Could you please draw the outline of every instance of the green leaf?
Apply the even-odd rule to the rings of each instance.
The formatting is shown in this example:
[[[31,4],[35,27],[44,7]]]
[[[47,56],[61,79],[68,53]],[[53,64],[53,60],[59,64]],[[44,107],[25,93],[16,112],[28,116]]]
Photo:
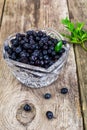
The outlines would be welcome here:
[[[76,24],[79,31],[84,27],[84,23],[77,22],[77,24]]]
[[[69,39],[69,43],[77,44],[81,45],[83,49],[87,51],[87,49],[84,44],[85,41],[87,41],[87,31],[83,29],[84,25],[84,23],[80,22],[78,22],[75,24],[72,22],[66,17],[65,19],[62,19],[62,24],[66,25],[65,26],[71,34],[70,35],[64,34],[62,35],[65,37]]]
[[[62,49],[62,45],[63,45],[62,41],[60,41],[56,44],[55,49],[55,51],[58,52]]]

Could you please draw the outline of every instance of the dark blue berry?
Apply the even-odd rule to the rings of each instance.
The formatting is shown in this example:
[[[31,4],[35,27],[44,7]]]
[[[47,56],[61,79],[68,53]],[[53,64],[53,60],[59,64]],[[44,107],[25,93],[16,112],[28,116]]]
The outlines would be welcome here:
[[[22,48],[20,46],[16,48],[15,52],[18,54],[22,51]]]
[[[53,119],[54,118],[53,113],[54,112],[48,111],[47,110],[46,115],[48,119]]]
[[[41,67],[42,66],[44,66],[44,61],[42,59],[40,62]]]
[[[44,55],[44,60],[49,60],[49,56],[48,55]]]
[[[56,54],[55,50],[54,52],[53,50],[51,53],[52,56],[55,56]]]
[[[58,42],[58,40],[56,39],[54,39],[54,44],[57,44]]]
[[[50,99],[51,98],[51,94],[50,93],[46,93],[44,96],[45,99]]]
[[[25,49],[29,49],[31,47],[30,44],[26,43],[23,45],[24,50]]]
[[[66,88],[62,88],[61,91],[62,94],[64,94],[68,93],[68,89]]]
[[[22,51],[20,54],[20,57],[26,57],[27,56],[26,52]]]
[[[33,53],[34,56],[39,56],[39,51],[37,50],[36,49]]]
[[[32,61],[36,61],[37,60],[37,56],[32,55],[31,58]]]
[[[18,40],[16,39],[12,39],[11,42],[13,46],[17,47],[19,44],[18,45]]]
[[[67,42],[68,41],[62,40],[63,44],[65,45]]]
[[[42,31],[38,31],[37,35],[40,37],[44,36],[43,35],[43,32]]]
[[[39,66],[40,65],[40,61],[38,60],[36,60],[35,63],[36,66]]]
[[[47,50],[43,50],[42,54],[43,52],[43,55],[47,55]]]
[[[53,63],[55,62],[51,61],[49,62],[49,66],[53,65]]]
[[[8,45],[4,47],[5,51],[8,51],[9,50],[9,46]]]
[[[19,33],[16,34],[16,38],[18,41],[22,40],[21,34]]]
[[[35,44],[35,42],[32,38],[29,42],[31,43],[29,44]]]
[[[47,49],[46,50],[49,48],[47,47],[49,46],[45,45],[44,44],[43,49]]]
[[[40,37],[36,37],[36,41],[40,41]]]
[[[34,65],[35,62],[34,61],[30,61],[29,63],[30,65]]]
[[[31,106],[27,104],[26,104],[23,109],[28,112],[29,111],[31,111]]]
[[[48,44],[49,46],[53,44],[52,41],[48,41]]]
[[[15,52],[11,54],[13,55],[10,56],[11,59],[16,60],[16,53]]]

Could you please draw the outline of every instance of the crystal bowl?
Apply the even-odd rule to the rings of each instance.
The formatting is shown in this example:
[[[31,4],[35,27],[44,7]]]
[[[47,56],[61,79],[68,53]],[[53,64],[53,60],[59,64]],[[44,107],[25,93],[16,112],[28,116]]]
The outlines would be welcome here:
[[[65,45],[64,46],[65,51],[59,59],[52,65],[48,68],[47,69],[40,67],[35,66],[23,63],[15,61],[10,59],[8,54],[7,53],[4,48],[5,48],[5,46],[9,45],[10,47],[11,42],[10,44],[11,39],[15,38],[15,35],[17,34],[13,34],[11,35],[5,40],[3,50],[3,56],[5,60],[10,68],[15,77],[21,82],[27,86],[33,88],[39,88],[50,85],[52,83],[56,80],[57,80],[59,74],[67,59],[69,50],[70,47],[68,43]],[[64,40],[64,38],[56,31],[52,29],[42,29],[42,31],[43,31],[47,34],[54,38],[57,38],[59,40]],[[38,31],[37,29],[36,31]]]

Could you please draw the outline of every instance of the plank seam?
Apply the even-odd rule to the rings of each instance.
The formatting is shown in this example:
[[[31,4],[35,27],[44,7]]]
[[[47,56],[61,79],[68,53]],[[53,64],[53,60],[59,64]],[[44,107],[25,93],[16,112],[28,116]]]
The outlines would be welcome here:
[[[0,28],[1,30],[2,21],[4,12],[6,0],[4,0],[2,11],[0,21]]]

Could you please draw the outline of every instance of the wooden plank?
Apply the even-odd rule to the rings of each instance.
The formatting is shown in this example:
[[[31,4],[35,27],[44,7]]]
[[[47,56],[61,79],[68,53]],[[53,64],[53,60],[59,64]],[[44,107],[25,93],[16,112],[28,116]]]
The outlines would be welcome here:
[[[81,98],[82,108],[84,119],[85,129],[87,130],[87,52],[83,50],[83,49],[79,47],[75,47],[76,58],[78,69],[78,75],[80,88]],[[84,22],[86,24],[85,29],[87,29],[87,0],[81,0],[83,1],[78,0],[72,1],[73,0],[68,0],[69,7],[70,17],[72,21],[77,21]]]
[[[48,87],[43,88],[39,89],[34,89],[28,88],[23,85],[18,81],[16,79],[9,70],[9,69],[2,57],[1,59],[0,70],[0,130],[20,130],[18,129],[25,130],[45,130],[43,129],[50,130],[83,130],[83,125],[81,112],[80,107],[79,98],[78,87],[76,71],[76,67],[74,55],[73,48],[71,47],[67,63],[63,70],[62,71],[58,79],[58,80]],[[37,2],[34,0],[17,0],[13,1],[11,0],[7,0],[6,3],[5,11],[1,29],[1,42],[0,44],[3,45],[3,43],[4,39],[12,33],[20,31],[24,31],[30,28],[35,27],[41,27],[39,28],[48,27],[52,27],[55,29],[60,31],[64,29],[62,25],[60,25],[60,20],[67,15],[68,15],[68,12],[66,0],[61,0],[63,1],[57,0],[58,1],[52,0],[37,0]],[[32,113],[27,113],[27,114],[23,111],[22,107],[26,102],[30,104],[30,103],[34,106]],[[47,119],[45,114],[47,110],[51,110],[54,114],[55,118],[54,119],[50,121]],[[66,87],[69,89],[69,93],[65,95],[60,94],[60,90],[62,87]],[[52,94],[52,99],[48,100],[43,99],[43,94],[45,93],[48,92]],[[31,118],[35,116],[36,117],[32,120],[33,119]]]
[[[0,24],[1,26],[1,22],[3,15],[4,8],[5,2],[5,0],[0,0]]]

